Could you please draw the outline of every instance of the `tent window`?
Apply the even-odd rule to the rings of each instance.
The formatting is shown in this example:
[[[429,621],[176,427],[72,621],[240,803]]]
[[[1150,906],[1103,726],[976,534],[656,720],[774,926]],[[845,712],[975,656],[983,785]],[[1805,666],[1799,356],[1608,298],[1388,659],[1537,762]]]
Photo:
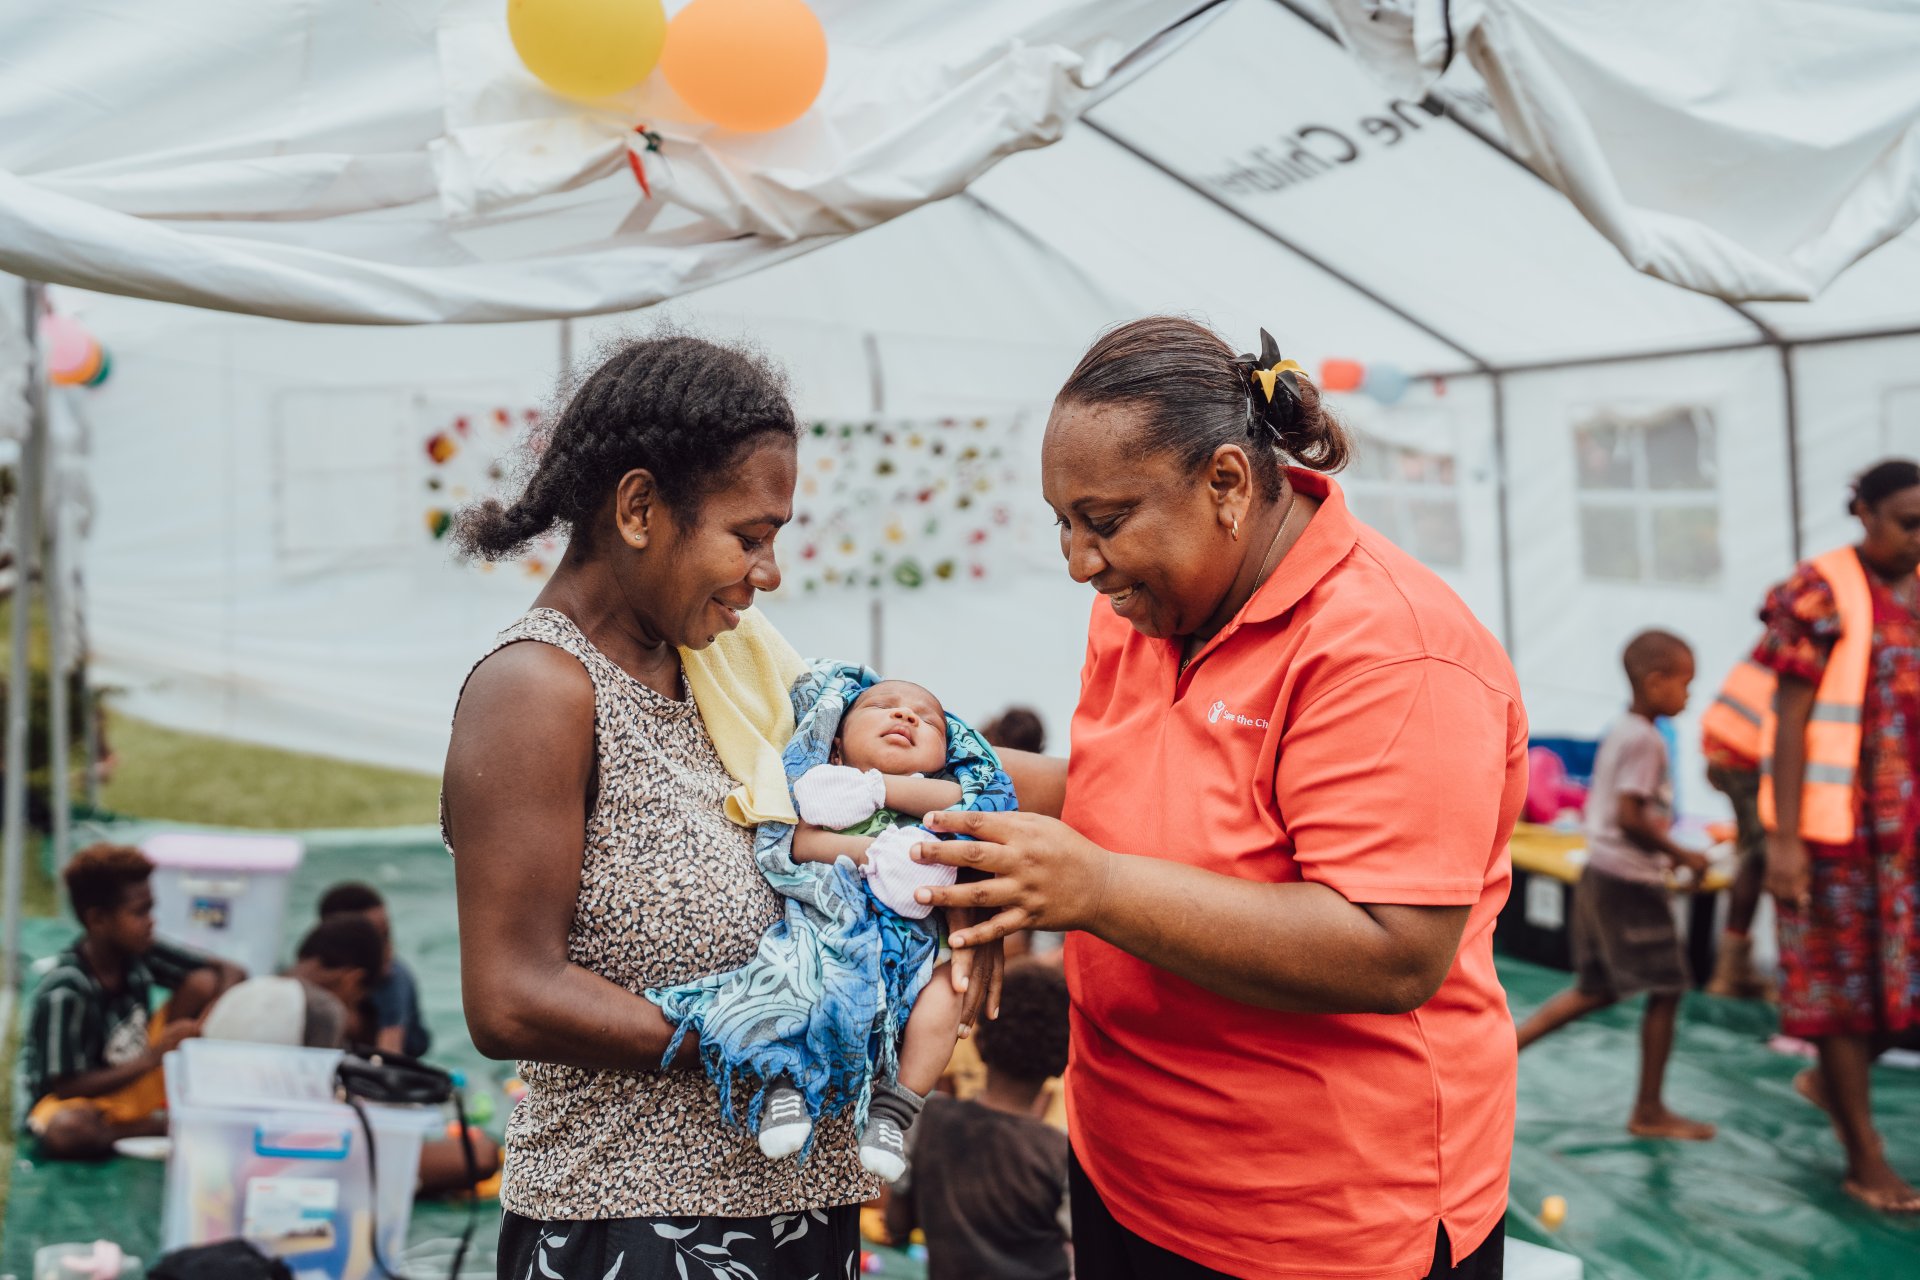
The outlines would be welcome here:
[[[1695,585],[1718,582],[1721,569],[1717,476],[1717,437],[1711,412],[1704,407],[1681,405],[1648,410],[1593,408],[1577,414],[1573,433],[1580,502],[1581,553],[1584,576],[1594,580]]]
[[[1462,567],[1465,563],[1465,540],[1457,486],[1455,457],[1449,453],[1392,444],[1363,432],[1356,432],[1353,467],[1343,482],[1351,508],[1360,519],[1431,567]]]

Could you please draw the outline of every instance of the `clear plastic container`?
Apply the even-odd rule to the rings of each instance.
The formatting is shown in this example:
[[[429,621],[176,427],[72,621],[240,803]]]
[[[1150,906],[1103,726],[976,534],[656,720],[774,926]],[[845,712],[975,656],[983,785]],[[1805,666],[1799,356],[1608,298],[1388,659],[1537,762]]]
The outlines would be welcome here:
[[[163,937],[219,956],[244,967],[251,975],[272,973],[281,955],[286,901],[291,874],[301,863],[305,847],[298,838],[201,832],[166,832],[149,837],[140,847],[157,868],[153,880],[155,930]]]
[[[33,1280],[128,1280],[141,1274],[141,1258],[125,1254],[109,1241],[89,1243],[62,1243],[43,1246],[34,1253]]]
[[[324,1096],[340,1052],[191,1040],[165,1058],[172,1143],[167,1170],[163,1242],[165,1250],[241,1237],[282,1258],[301,1280],[362,1280],[376,1274],[372,1246],[375,1231],[388,1261],[398,1260],[406,1244],[422,1143],[444,1123],[438,1108],[363,1104],[374,1137],[372,1162],[361,1120],[352,1107]]]

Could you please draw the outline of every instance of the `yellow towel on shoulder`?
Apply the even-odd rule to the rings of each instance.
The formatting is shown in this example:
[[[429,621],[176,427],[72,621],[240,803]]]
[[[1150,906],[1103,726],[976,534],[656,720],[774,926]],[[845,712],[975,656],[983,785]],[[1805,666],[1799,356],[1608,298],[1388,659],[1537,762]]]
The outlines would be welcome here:
[[[721,634],[704,649],[679,651],[695,702],[723,765],[740,785],[726,798],[726,817],[745,827],[766,821],[797,822],[782,763],[782,753],[796,729],[789,691],[807,664],[758,609],[748,609],[734,630]]]

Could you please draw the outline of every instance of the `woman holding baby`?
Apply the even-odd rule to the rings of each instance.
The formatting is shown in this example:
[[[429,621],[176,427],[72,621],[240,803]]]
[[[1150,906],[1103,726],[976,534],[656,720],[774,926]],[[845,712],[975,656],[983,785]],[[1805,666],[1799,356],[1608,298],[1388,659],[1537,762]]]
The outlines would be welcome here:
[[[926,813],[924,825],[978,839],[916,846],[914,857],[975,867],[991,880],[915,891],[957,928],[952,1002],[967,1023],[992,999],[998,939],[1016,928],[1070,929],[1074,1059],[1069,1078],[1078,1274],[1091,1277],[1497,1275],[1512,1120],[1513,1041],[1488,942],[1509,878],[1503,849],[1524,789],[1525,720],[1505,655],[1436,579],[1350,516],[1331,479],[1347,448],[1309,384],[1270,353],[1245,359],[1188,322],[1154,318],[1102,337],[1062,389],[1045,440],[1045,483],[1072,577],[1103,592],[1092,622],[1070,763],[1008,757],[1024,813]],[[749,356],[691,338],[623,346],[571,399],[519,500],[467,514],[460,535],[472,553],[504,557],[558,524],[570,534],[567,555],[534,604],[469,677],[455,719],[443,808],[458,881],[466,1010],[476,1044],[491,1057],[521,1057],[530,1092],[509,1126],[500,1275],[654,1276],[720,1248],[765,1279],[846,1274],[858,1261],[857,1204],[875,1192],[846,1115],[821,1123],[806,1161],[768,1160],[699,1070],[659,1069],[675,1028],[641,992],[746,965],[783,908],[754,859],[752,829],[728,816],[743,782],[723,766],[684,666],[779,580],[773,541],[791,513],[797,429],[782,386]]]

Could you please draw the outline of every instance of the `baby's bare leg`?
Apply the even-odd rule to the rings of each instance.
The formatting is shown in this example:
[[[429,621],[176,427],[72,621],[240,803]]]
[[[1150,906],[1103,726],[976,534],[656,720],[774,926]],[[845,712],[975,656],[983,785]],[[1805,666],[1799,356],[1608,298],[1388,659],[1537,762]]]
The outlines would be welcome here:
[[[949,966],[943,963],[935,969],[931,978],[917,1000],[904,1031],[898,1078],[901,1085],[920,1096],[931,1092],[945,1072],[957,1041],[962,998],[952,987]]]
[[[934,1089],[947,1065],[957,1041],[961,1002],[952,989],[948,965],[938,966],[915,1004],[903,1032],[898,1073],[894,1081],[876,1080],[867,1126],[861,1135],[859,1153],[864,1168],[891,1183],[905,1172],[908,1145],[906,1136],[919,1112],[925,1096]]]

